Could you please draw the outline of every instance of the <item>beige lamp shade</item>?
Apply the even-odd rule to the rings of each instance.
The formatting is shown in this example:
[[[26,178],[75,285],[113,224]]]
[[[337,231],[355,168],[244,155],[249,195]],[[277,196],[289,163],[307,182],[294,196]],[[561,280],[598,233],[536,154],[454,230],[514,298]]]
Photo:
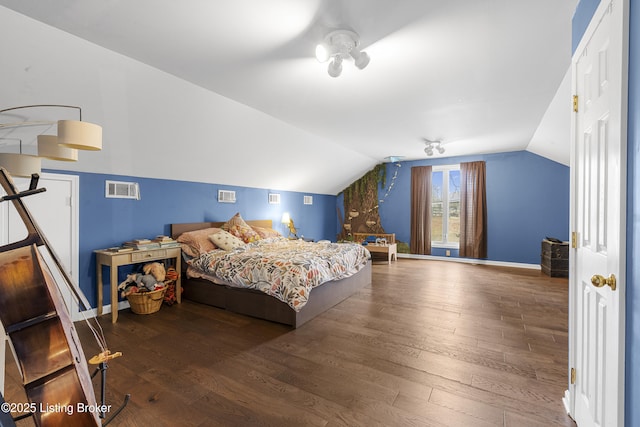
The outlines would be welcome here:
[[[76,149],[97,151],[102,149],[102,127],[98,125],[82,121],[68,120],[58,120],[58,143],[63,146]]]
[[[54,135],[40,135],[37,137],[38,149],[38,156],[47,158],[52,160],[67,161],[78,161],[78,150],[73,148],[62,146],[58,143],[58,137]]]
[[[10,175],[20,177],[30,177],[32,174],[41,172],[41,159],[38,157],[29,155],[12,153],[0,153],[0,166],[4,167],[8,171]]]

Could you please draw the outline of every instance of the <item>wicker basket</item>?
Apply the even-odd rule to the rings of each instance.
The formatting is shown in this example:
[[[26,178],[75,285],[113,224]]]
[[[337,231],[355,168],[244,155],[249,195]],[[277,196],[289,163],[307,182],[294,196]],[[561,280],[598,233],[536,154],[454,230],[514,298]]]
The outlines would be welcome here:
[[[134,293],[127,295],[131,310],[137,314],[151,314],[159,311],[164,299],[164,294],[166,291],[166,287],[155,291],[140,293]]]

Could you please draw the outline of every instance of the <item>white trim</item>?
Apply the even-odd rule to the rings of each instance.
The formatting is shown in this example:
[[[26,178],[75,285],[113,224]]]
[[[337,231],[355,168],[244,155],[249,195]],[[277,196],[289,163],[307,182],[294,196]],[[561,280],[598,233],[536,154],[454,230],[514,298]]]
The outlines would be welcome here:
[[[521,268],[526,269],[541,270],[540,265],[536,264],[520,263],[479,259],[462,258],[425,255],[413,254],[400,253],[396,254],[399,258],[416,259],[433,260],[474,264],[496,266]]]
[[[97,308],[93,308],[79,313],[80,315],[80,320],[82,320],[90,318],[97,317]],[[131,307],[127,299],[126,300],[118,301],[118,310],[123,310]],[[105,305],[103,302],[103,307],[102,315],[110,314],[112,312],[111,303]]]
[[[448,233],[449,209],[451,202],[449,185],[451,172],[456,171],[460,172],[460,164],[437,165],[432,166],[432,175],[435,173],[442,173],[442,191],[441,198],[443,224],[442,235],[446,240],[437,241],[433,240],[431,241],[432,247],[451,249],[459,250],[459,242],[450,241]],[[433,209],[434,200],[433,197],[433,192],[431,190],[431,208]],[[460,203],[461,194],[459,194],[458,204]],[[433,190],[433,178],[431,181]],[[433,217],[433,210],[431,213]]]
[[[571,415],[571,410],[570,410],[572,399],[569,390],[565,390],[564,397],[563,395],[562,402],[566,412],[570,417]]]
[[[450,243],[432,242],[432,248],[447,249],[452,249],[459,250],[459,243]]]
[[[71,189],[71,207],[70,211],[71,217],[71,234],[70,239],[71,247],[70,251],[71,257],[70,275],[79,292],[81,292],[79,284],[79,176],[66,174],[43,172],[40,176],[42,180],[47,180],[51,181],[55,180],[69,182]],[[71,320],[75,322],[83,319],[78,309],[78,303],[72,297],[72,305],[69,309]]]
[[[70,236],[71,246],[71,253],[72,257],[70,266],[72,279],[77,282],[79,278],[78,274],[79,270],[79,176],[55,173],[49,173],[43,172],[41,175],[41,179],[46,180],[66,181],[70,183],[71,189],[71,221],[72,225],[71,230],[72,235]]]
[[[433,165],[432,167],[432,171],[445,171],[460,170],[460,165],[459,163],[457,164],[437,165]]]
[[[626,182],[628,107],[629,19],[629,0],[606,0],[600,2],[575,50],[571,60],[572,84],[572,94],[577,94],[577,63],[590,42],[593,35],[608,12],[614,21],[611,25],[611,36],[612,44],[619,43],[621,54],[619,58],[619,72],[613,79],[620,79],[619,94],[618,103],[620,123],[616,127],[621,142],[619,163],[621,180],[620,185],[620,224],[616,232],[620,238],[616,256],[619,262],[617,298],[622,301],[619,305],[619,317],[617,360],[618,368],[616,408],[616,425],[625,425],[625,401],[626,331],[625,327],[626,317],[626,264],[627,260],[626,239]],[[575,251],[570,251],[569,313],[568,320],[568,357],[569,367],[577,365],[576,346],[577,346],[575,305],[577,304],[573,289],[578,276],[575,259],[576,255]],[[574,190],[576,185],[574,135],[577,128],[576,114],[571,114],[571,161],[570,186],[571,190],[570,201],[570,230],[575,231],[576,204]],[[569,384],[563,398],[563,403],[572,419],[576,416],[576,402],[579,395],[575,384]]]

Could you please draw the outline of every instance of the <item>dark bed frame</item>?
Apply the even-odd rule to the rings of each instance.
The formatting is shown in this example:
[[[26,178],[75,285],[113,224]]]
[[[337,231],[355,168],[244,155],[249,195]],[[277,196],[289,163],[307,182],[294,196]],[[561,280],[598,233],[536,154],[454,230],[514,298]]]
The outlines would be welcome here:
[[[232,287],[224,284],[217,284],[205,279],[187,277],[183,270],[182,275],[182,287],[184,291],[184,298],[197,302],[258,318],[285,324],[296,328],[337,304],[371,283],[371,260],[365,267],[357,273],[345,279],[325,283],[313,289],[306,304],[298,313],[285,303],[259,291]],[[212,227],[221,227],[225,222],[201,222],[195,223],[171,224],[171,236],[176,239],[181,233]],[[250,225],[267,228],[272,228],[272,220],[245,221]]]

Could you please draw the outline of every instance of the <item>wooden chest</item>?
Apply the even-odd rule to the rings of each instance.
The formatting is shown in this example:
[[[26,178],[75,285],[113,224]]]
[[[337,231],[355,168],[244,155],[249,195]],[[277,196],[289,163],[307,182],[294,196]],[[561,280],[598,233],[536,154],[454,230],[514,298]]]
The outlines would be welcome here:
[[[569,242],[564,242],[558,243],[543,239],[541,246],[541,268],[544,273],[552,277],[568,277],[569,265]]]

